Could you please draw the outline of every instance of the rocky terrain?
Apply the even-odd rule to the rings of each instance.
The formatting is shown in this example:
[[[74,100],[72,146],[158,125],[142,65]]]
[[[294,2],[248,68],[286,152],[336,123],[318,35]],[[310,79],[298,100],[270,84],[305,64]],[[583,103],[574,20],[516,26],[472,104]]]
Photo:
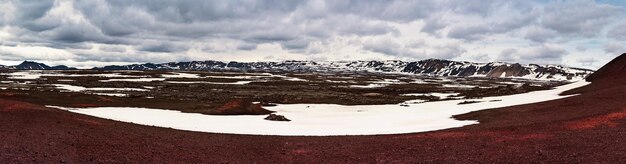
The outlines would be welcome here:
[[[435,77],[410,74],[392,74],[361,72],[351,73],[294,73],[284,72],[258,73],[191,71],[134,71],[124,70],[120,71],[98,70],[59,70],[25,71],[6,70],[0,73],[0,98],[23,101],[43,105],[51,105],[69,107],[140,107],[177,110],[187,112],[217,115],[265,115],[269,112],[260,107],[269,105],[273,103],[286,104],[311,103],[322,104],[361,105],[386,104],[396,104],[411,100],[415,103],[509,95],[547,89],[568,83],[567,81],[553,81],[506,78],[471,77]],[[252,105],[251,102],[260,102]]]
[[[458,128],[422,133],[394,135],[367,136],[307,137],[290,137],[214,134],[181,131],[170,129],[136,125],[91,117],[45,107],[20,101],[12,101],[0,98],[0,154],[0,160],[9,163],[31,163],[50,162],[73,163],[126,163],[139,161],[152,162],[179,163],[217,162],[224,163],[302,163],[306,162],[327,163],[413,163],[417,162],[442,163],[620,163],[625,163],[626,141],[624,137],[626,129],[626,83],[622,80],[604,83],[595,80],[615,77],[625,72],[620,70],[608,70],[611,74],[600,73],[588,79],[594,83],[578,91],[580,95],[553,101],[474,112],[454,117],[465,120],[480,120],[480,124]],[[621,68],[623,64],[609,64],[603,68]],[[621,59],[611,63],[624,62],[622,54]]]

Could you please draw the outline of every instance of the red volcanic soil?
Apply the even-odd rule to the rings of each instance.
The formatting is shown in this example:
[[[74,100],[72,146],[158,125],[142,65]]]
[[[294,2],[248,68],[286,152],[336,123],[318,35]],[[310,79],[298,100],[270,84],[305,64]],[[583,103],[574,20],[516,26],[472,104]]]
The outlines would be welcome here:
[[[621,81],[621,83],[624,83],[623,79],[626,79],[626,53],[619,56],[611,61],[605,66],[600,69],[593,74],[588,77],[587,80],[590,81],[594,82],[599,81],[610,81],[614,82],[622,80]]]
[[[91,117],[15,101],[0,100],[0,162],[5,163],[30,163],[53,162],[82,163],[251,163],[346,163],[425,163],[528,163],[532,162],[553,163],[626,163],[626,86],[622,80],[617,83],[594,83],[587,87],[605,89],[581,89],[576,92],[582,95],[547,102],[474,112],[454,117],[458,119],[479,120],[481,124],[432,132],[394,135],[363,136],[313,137],[295,137],[236,135],[189,132],[170,129],[129,124]]]

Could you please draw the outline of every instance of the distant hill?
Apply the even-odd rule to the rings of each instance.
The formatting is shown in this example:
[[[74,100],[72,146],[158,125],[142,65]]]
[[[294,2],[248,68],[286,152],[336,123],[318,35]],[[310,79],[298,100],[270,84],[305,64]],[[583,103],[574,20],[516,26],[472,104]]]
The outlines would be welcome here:
[[[624,53],[611,61],[594,73],[589,76],[586,80],[592,82],[609,82],[626,83],[626,53]]]
[[[64,65],[53,66],[49,66],[45,64],[31,61],[25,61],[20,64],[15,66],[0,66],[0,68],[18,70],[75,70],[76,68],[69,67]]]

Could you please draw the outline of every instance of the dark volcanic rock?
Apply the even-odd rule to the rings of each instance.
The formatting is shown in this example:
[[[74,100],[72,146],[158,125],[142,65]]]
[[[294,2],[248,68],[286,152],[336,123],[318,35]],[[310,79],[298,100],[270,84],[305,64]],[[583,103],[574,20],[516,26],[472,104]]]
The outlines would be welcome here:
[[[265,118],[264,118],[265,120],[276,121],[292,121],[290,120],[285,117],[281,115],[274,114],[270,114]]]
[[[43,70],[50,69],[51,67],[42,63],[33,62],[29,61],[25,61],[20,64],[16,66],[15,65],[15,69],[22,70]]]
[[[502,74],[506,72],[505,77],[519,77],[524,76],[530,74],[530,71],[526,68],[521,65],[516,63],[517,64],[507,65],[502,65],[495,68],[485,75],[488,77],[501,77]]]
[[[464,101],[457,104],[459,105],[472,104],[476,103],[480,103],[482,101]]]
[[[262,107],[262,104],[258,103],[254,103],[240,99],[236,99],[228,102],[221,107],[215,110],[208,112],[208,114],[213,115],[265,115],[270,114],[275,112],[266,109]]]
[[[20,64],[15,66],[7,67],[11,69],[24,70],[72,70],[77,68],[72,68],[62,65],[56,66],[52,66],[52,67],[42,63],[40,63],[29,61],[25,61]]]

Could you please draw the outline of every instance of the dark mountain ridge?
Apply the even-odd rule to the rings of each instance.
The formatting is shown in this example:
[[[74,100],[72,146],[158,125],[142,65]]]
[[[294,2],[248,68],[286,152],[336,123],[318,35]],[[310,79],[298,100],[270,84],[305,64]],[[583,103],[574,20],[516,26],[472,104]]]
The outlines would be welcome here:
[[[43,63],[41,63],[30,61],[25,61],[21,63],[21,64],[13,66],[8,66],[0,65],[0,69],[22,70],[74,70],[77,68],[70,67],[63,65],[53,66],[49,66]]]
[[[483,77],[490,77],[495,78],[502,77],[506,77],[547,80],[578,80],[586,78],[593,70],[560,66],[558,65],[544,65],[532,64],[524,65],[516,63],[514,64],[498,62],[482,63],[463,62],[438,59],[427,59],[413,62],[408,62],[396,60],[376,61],[327,61],[323,62],[307,61],[299,61],[291,60],[279,62],[239,62],[235,61],[227,62],[207,60],[208,61],[199,61],[137,64],[125,65],[114,65],[92,68],[95,70],[171,70],[194,71],[270,71],[293,72],[369,72],[390,73],[415,74],[431,76]],[[61,65],[59,66],[50,66],[40,63],[30,61],[26,61],[16,66],[0,66],[0,69],[31,70],[68,70],[77,69]]]
[[[460,62],[456,61],[436,59],[428,59],[412,62],[407,62],[395,60],[379,61],[329,61],[325,62],[305,61],[262,62],[239,62],[233,61],[229,62],[213,61],[209,60],[205,61],[173,62],[157,64],[152,63],[127,65],[98,67],[92,69],[101,70],[183,70],[206,71],[235,70],[233,71],[275,71],[298,72],[360,72],[406,73],[436,76],[455,76],[464,77],[473,76],[496,77],[522,77],[532,79],[577,80],[582,79],[594,71],[593,70],[567,67],[555,65],[543,65],[531,64],[527,65],[503,63],[499,62],[485,63]]]

